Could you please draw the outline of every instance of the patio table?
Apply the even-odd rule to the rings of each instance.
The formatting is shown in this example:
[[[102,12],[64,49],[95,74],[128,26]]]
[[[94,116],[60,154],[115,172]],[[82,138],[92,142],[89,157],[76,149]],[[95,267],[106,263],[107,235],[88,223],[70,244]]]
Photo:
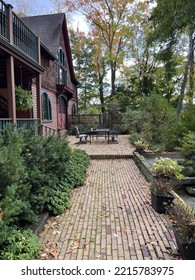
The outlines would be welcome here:
[[[95,135],[97,139],[98,136],[104,136],[106,140],[107,138],[108,140],[108,145],[109,143],[110,129],[106,128],[98,129],[99,128],[95,129],[97,128],[91,128],[91,129],[88,133],[88,134],[90,138],[90,143],[91,145],[91,140]]]

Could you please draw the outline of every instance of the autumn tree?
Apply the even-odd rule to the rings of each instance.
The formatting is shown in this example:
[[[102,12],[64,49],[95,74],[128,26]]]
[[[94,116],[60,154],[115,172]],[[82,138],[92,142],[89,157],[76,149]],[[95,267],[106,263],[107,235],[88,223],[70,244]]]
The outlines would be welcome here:
[[[100,40],[94,29],[92,33],[86,33],[79,31],[79,29],[76,30],[69,28],[70,39],[72,47],[72,52],[75,69],[76,75],[79,80],[81,84],[78,95],[79,99],[79,108],[81,112],[87,112],[92,111],[92,104],[94,105],[93,108],[97,108],[97,111],[105,112],[105,101],[104,97],[105,83],[104,79],[106,75],[106,63],[104,50]]]
[[[123,50],[125,46],[125,41],[127,28],[126,21],[127,18],[131,12],[133,5],[136,1],[132,0],[80,0],[76,1],[72,0],[65,0],[65,5],[70,9],[68,10],[72,12],[76,10],[86,17],[92,28],[94,27],[99,30],[99,36],[104,44],[106,49],[108,64],[109,62],[111,77],[111,97],[115,94],[116,73],[119,68],[123,62]]]

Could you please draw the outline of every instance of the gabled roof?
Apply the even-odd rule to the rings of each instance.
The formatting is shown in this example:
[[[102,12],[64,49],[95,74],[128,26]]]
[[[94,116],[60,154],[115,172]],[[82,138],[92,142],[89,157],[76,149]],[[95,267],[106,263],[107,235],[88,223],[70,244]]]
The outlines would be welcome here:
[[[67,56],[70,72],[72,81],[77,84],[79,84],[80,83],[76,80],[72,61],[71,51],[70,44],[67,27],[65,14],[63,13],[59,13],[61,14],[52,14],[36,16],[24,17],[20,19],[31,29],[33,33],[39,37],[42,43],[43,48],[44,48],[44,44],[56,57],[58,55],[58,51],[60,43],[60,36],[62,31],[64,36],[64,37]]]

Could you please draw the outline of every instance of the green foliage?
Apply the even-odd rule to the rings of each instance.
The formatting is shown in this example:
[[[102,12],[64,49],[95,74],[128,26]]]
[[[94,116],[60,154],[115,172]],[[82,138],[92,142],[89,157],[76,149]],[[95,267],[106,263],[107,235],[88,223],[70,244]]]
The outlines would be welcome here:
[[[137,141],[142,139],[141,135],[137,133],[133,133],[129,136],[129,140],[131,144],[133,144]]]
[[[144,150],[148,148],[148,144],[142,140],[138,140],[134,142],[134,146],[136,147],[136,150]]]
[[[26,185],[14,184],[12,185],[7,187],[5,193],[4,197],[0,203],[0,208],[2,209],[3,213],[3,221],[8,225],[20,225],[24,222],[34,223],[36,220],[36,216],[29,201],[30,193],[30,185]]]
[[[65,175],[65,181],[71,185],[73,187],[75,187],[83,185],[86,173],[86,171],[89,165],[90,160],[88,155],[87,155],[85,151],[76,149],[70,149],[71,156],[70,157],[68,164],[67,172]]]
[[[1,221],[0,222],[0,260],[29,260],[37,258],[38,255],[40,251],[41,247],[37,236],[33,234],[31,230],[20,230],[13,228],[9,227]]]
[[[174,227],[174,228],[179,236],[180,240],[183,242],[191,242],[195,240],[195,215],[194,210],[185,204],[180,201],[176,201],[169,210],[168,212],[172,220]]]
[[[169,158],[164,158],[160,157],[158,160],[157,158],[151,170],[154,174],[156,178],[160,178],[165,177],[169,179],[175,178],[179,180],[183,179],[184,177],[181,172],[182,172],[183,167],[178,164],[177,161],[175,161]]]
[[[21,232],[16,229],[35,222],[40,214],[44,211],[49,211],[55,215],[61,214],[65,209],[70,207],[71,199],[71,192],[72,188],[83,184],[87,168],[89,164],[89,157],[84,151],[71,149],[69,147],[66,137],[60,138],[58,136],[44,137],[36,135],[36,129],[28,131],[24,130],[18,131],[13,131],[13,127],[9,126],[5,128],[2,138],[0,136],[0,221],[3,225],[0,229],[0,239],[4,232],[10,231],[10,235],[0,241],[0,250],[1,246],[6,248],[0,254],[0,258],[9,259],[32,259],[38,249],[35,245],[36,242],[35,237],[28,232]],[[11,230],[14,225],[16,230]],[[29,242],[29,247],[25,244]]]
[[[140,139],[145,142],[149,144],[149,146],[154,147],[155,150],[158,145],[158,149],[161,149],[161,145],[167,149],[173,149],[175,145],[171,145],[172,141],[171,137],[175,137],[171,135],[174,124],[177,124],[176,110],[170,106],[165,98],[160,95],[156,94],[152,94],[151,96],[144,98],[140,105],[139,109],[134,110],[130,109],[123,115],[122,123],[122,127],[129,133],[134,134],[134,133],[138,134]]]
[[[184,135],[183,139],[181,141],[181,147],[178,148],[178,150],[181,154],[182,155],[187,159],[189,159],[189,160],[195,157],[195,132],[189,132],[188,134]]]
[[[33,100],[32,93],[29,91],[23,89],[19,86],[15,88],[16,104],[17,111],[18,110],[24,110],[24,111],[32,108],[33,104]]]
[[[142,129],[142,124],[143,118],[141,110],[137,110],[129,109],[122,115],[122,122],[121,127],[124,132],[129,133],[141,133]]]
[[[49,188],[48,192],[47,203],[47,207],[50,212],[55,215],[63,214],[62,213],[66,210],[64,209],[70,208],[71,190],[71,189],[70,185],[65,182],[62,181],[52,186],[54,187],[50,188]]]

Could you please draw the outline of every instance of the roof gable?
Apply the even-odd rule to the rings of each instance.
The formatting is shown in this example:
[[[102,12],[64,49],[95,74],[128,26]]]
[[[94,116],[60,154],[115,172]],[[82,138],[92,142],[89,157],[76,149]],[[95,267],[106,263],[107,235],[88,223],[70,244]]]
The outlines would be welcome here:
[[[41,41],[56,57],[58,54],[61,33],[63,33],[68,62],[70,71],[71,79],[78,84],[78,82],[75,77],[73,65],[69,38],[67,26],[66,22],[66,18],[64,13],[59,13],[61,14],[52,14],[36,16],[24,17],[21,18],[24,23],[39,37]]]

